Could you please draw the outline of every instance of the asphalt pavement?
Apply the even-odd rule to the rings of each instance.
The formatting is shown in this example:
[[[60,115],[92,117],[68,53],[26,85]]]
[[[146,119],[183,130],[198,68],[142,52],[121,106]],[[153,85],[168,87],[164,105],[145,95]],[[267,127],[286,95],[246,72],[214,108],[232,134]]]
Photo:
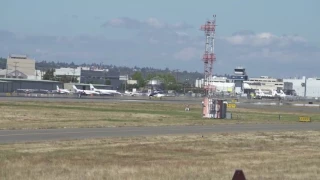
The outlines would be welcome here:
[[[309,123],[281,124],[249,124],[217,125],[195,126],[169,126],[147,127],[121,127],[99,128],[86,128],[64,129],[51,129],[29,130],[0,130],[0,144],[7,143],[30,142],[35,142],[53,140],[72,140],[79,139],[96,138],[119,137],[144,136],[155,135],[163,135],[203,133],[221,133],[248,132],[252,132],[256,131],[260,132],[275,131],[289,131],[320,130],[320,123],[314,122]]]

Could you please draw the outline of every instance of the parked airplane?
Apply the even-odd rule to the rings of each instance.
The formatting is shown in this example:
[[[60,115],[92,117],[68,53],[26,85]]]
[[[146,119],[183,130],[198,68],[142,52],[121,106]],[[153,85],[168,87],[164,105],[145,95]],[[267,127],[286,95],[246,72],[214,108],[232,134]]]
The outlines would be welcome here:
[[[286,94],[282,91],[284,90],[280,90],[279,94],[278,92],[274,90],[275,95],[276,97],[285,98],[286,96]]]
[[[130,96],[138,96],[142,94],[138,92],[135,92],[125,91],[123,95]]]
[[[265,98],[270,99],[275,97],[274,91],[270,92],[272,93],[270,95],[267,91],[266,93],[264,92],[260,89],[259,88],[256,92],[256,99],[260,99]]]
[[[154,92],[149,94],[149,98],[154,97],[160,98],[160,99],[165,96],[167,96],[161,91],[154,91]]]
[[[57,86],[57,92],[61,94],[70,94],[71,92],[67,89],[60,89],[58,85]]]
[[[115,90],[100,89],[96,89],[91,83],[90,86],[90,90],[97,92],[100,94],[105,95],[116,95],[114,94],[123,95],[121,93]]]
[[[74,85],[73,84],[73,88],[76,93],[86,94],[87,95],[96,94],[100,94],[100,93],[90,90],[86,90],[76,89],[78,88]]]

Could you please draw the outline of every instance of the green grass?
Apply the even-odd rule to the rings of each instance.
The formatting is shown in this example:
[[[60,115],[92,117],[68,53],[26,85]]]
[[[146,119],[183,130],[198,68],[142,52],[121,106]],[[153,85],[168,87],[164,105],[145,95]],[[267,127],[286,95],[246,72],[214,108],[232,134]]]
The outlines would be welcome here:
[[[308,113],[295,111],[293,112],[286,112],[268,108],[260,109],[250,109],[238,108],[229,110],[233,115],[233,120],[228,120],[206,119],[202,118],[202,109],[200,104],[191,105],[191,111],[187,112],[184,111],[185,104],[177,104],[150,102],[146,103],[128,102],[77,102],[33,102],[35,101],[15,102],[6,101],[0,103],[0,129],[27,129],[50,128],[63,128],[92,127],[136,126],[154,126],[177,125],[208,125],[226,123],[273,123],[284,122],[288,123],[297,122],[299,116],[310,115],[313,121],[320,121],[320,113]]]

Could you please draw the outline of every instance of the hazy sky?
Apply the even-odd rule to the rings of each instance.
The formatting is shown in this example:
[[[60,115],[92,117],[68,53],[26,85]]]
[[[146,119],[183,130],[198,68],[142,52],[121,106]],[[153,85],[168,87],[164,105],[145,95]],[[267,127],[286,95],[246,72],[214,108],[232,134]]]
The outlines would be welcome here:
[[[240,0],[221,1],[216,0],[188,1],[177,0],[173,1],[165,0],[158,1],[144,0],[119,0],[115,1],[97,0],[0,0],[0,56],[6,57],[10,53],[18,53],[27,54],[39,60],[86,62],[93,62],[118,65],[143,66],[198,71],[203,71],[203,66],[200,59],[204,46],[204,34],[198,29],[213,13],[217,15],[216,49],[217,61],[214,67],[214,71],[220,73],[231,73],[234,67],[240,65],[246,67],[249,73],[255,76],[262,75],[277,76],[318,75],[318,68],[320,64],[320,48],[319,23],[320,11],[317,11],[320,6],[320,0]]]

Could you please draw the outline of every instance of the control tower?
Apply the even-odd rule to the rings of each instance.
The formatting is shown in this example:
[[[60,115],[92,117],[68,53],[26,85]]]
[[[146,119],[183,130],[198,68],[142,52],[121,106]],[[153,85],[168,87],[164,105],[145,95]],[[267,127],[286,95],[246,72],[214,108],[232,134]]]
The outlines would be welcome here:
[[[242,94],[244,89],[243,86],[243,81],[247,81],[248,80],[248,76],[246,72],[245,68],[241,67],[236,67],[234,70],[234,75],[230,76],[230,80],[234,83],[235,83],[235,91],[233,91],[237,94]]]

